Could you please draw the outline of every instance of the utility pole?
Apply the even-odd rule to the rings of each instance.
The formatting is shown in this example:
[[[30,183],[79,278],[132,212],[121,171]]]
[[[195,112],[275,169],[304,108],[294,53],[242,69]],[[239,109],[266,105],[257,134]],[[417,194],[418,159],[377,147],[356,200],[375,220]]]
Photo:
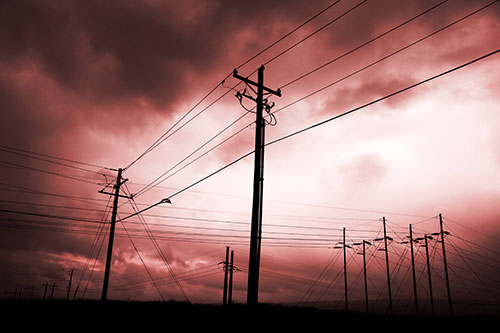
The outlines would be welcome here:
[[[71,287],[73,274],[73,269],[71,269],[70,275],[69,282],[67,290],[67,294],[66,298],[67,302],[69,299]]]
[[[102,296],[101,300],[104,301],[107,299],[107,294],[109,279],[112,257],[113,246],[116,221],[118,202],[119,196],[128,198],[130,197],[122,196],[120,194],[120,187],[129,179],[124,179],[122,182],[122,169],[119,167],[116,183],[114,186],[115,191],[114,194],[112,193],[105,192],[102,190],[98,192],[110,195],[114,195],[114,201],[113,206],[111,223],[109,236],[109,240],[107,254],[104,278],[102,292]]]
[[[230,265],[229,264],[230,270],[229,283],[228,298],[228,302],[227,300],[228,305],[231,305],[232,303],[232,295],[233,281],[234,263],[234,250],[231,250]]]
[[[431,270],[429,256],[428,243],[427,239],[432,239],[432,236],[426,235],[424,235],[424,241],[426,252],[427,269],[428,275],[429,290],[429,294],[431,305],[431,312],[433,317],[435,314],[434,301],[433,296],[432,285],[431,274]]]
[[[367,313],[369,313],[369,305],[368,296],[367,281],[366,262],[366,244],[371,245],[371,243],[365,240],[364,239],[362,243],[363,247],[363,261],[364,281],[365,300],[366,312]]]
[[[226,306],[228,301],[228,280],[229,260],[229,246],[227,246],[226,249],[226,253],[225,260],[223,264],[224,272],[224,278],[223,297],[223,306]]]
[[[47,299],[46,298],[46,297],[48,286],[49,285],[47,281],[43,286],[44,288],[43,300]]]
[[[439,214],[440,228],[440,232],[442,248],[443,258],[445,276],[447,291],[450,314],[452,317],[453,315],[453,311],[451,295],[450,288],[447,263],[445,247],[444,235],[449,233],[443,231],[443,227],[442,214]]]
[[[418,301],[417,292],[416,278],[415,269],[414,255],[413,244],[412,225],[410,223],[409,228],[409,235],[411,258],[412,269],[413,285],[414,293],[415,311],[417,318],[419,315]]]
[[[350,312],[348,310],[348,296],[347,277],[346,257],[346,242],[345,235],[346,229],[344,226],[343,231],[343,250],[344,268],[344,272],[345,298],[345,308],[346,312]]]
[[[389,266],[388,247],[387,240],[388,238],[386,232],[386,220],[384,216],[383,219],[383,226],[384,236],[385,252],[386,260],[387,280],[388,289],[389,305],[390,315],[393,316],[392,297],[390,279],[390,270]]]
[[[51,287],[52,291],[51,289],[51,299],[55,298],[54,297],[54,293],[55,289],[57,286],[55,282],[54,282]]]
[[[252,216],[251,225],[248,278],[247,301],[247,305],[256,305],[258,302],[258,292],[260,261],[262,222],[263,186],[264,164],[265,126],[265,120],[263,116],[264,105],[268,110],[270,107],[264,103],[264,91],[277,96],[281,96],[281,90],[275,91],[264,86],[264,65],[258,69],[258,83],[247,78],[240,76],[235,68],[232,76],[242,81],[247,85],[257,88],[257,94],[256,98],[244,94],[242,95],[256,102],[256,121],[255,144],[254,174],[253,183],[253,193]]]

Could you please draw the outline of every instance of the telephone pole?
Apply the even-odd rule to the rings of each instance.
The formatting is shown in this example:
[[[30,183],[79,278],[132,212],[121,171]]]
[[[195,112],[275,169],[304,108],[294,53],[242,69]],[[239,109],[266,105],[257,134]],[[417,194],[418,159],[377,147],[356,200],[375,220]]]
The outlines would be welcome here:
[[[66,300],[69,300],[70,293],[72,281],[73,273],[73,269],[71,269],[69,281],[67,291]]]
[[[366,313],[369,313],[369,305],[368,296],[367,281],[366,262],[366,244],[371,245],[371,243],[365,240],[364,239],[362,243],[363,249],[363,265],[364,279],[364,283],[365,299]]]
[[[254,174],[253,183],[253,192],[252,215],[250,240],[249,263],[248,278],[247,301],[247,305],[256,305],[258,302],[258,292],[260,261],[262,222],[263,186],[264,164],[265,126],[265,120],[263,116],[264,106],[268,110],[272,107],[264,103],[264,92],[281,97],[281,90],[276,91],[264,86],[264,65],[258,69],[258,82],[254,82],[248,78],[240,76],[235,68],[232,76],[242,81],[253,89],[252,86],[257,88],[256,95],[256,99],[244,93],[243,96],[256,102],[256,121],[255,144]]]
[[[392,297],[390,279],[390,270],[389,266],[388,249],[387,239],[388,239],[386,232],[386,220],[384,216],[383,219],[383,228],[384,234],[385,254],[386,260],[387,280],[388,289],[389,305],[390,315],[393,316]]]
[[[348,312],[348,296],[347,277],[346,257],[346,242],[345,235],[346,229],[344,226],[343,231],[343,247],[344,275],[345,303],[345,311]]]
[[[223,263],[224,273],[224,277],[223,296],[223,306],[226,306],[228,302],[228,280],[229,260],[229,246],[227,246],[226,249],[225,262]]]
[[[429,256],[428,243],[427,239],[432,239],[432,236],[426,235],[424,235],[424,241],[426,253],[427,271],[428,275],[429,293],[430,300],[431,304],[431,313],[433,317],[435,314],[434,301],[433,296],[432,285],[431,274],[431,270]]]
[[[229,278],[228,297],[227,304],[230,305],[232,304],[232,297],[233,281],[234,263],[234,250],[231,250],[230,265],[229,264],[230,269]]]
[[[444,235],[449,233],[443,231],[443,227],[442,214],[439,214],[440,228],[440,232],[442,248],[443,258],[445,276],[447,291],[448,301],[449,305],[450,315],[453,316],[453,311],[450,287],[447,264],[445,246]]]
[[[43,286],[44,287],[43,300],[47,299],[46,298],[47,290],[49,285],[47,281]]]
[[[107,294],[109,279],[112,257],[113,246],[115,229],[117,212],[118,202],[119,196],[123,197],[130,198],[125,196],[120,195],[120,188],[128,179],[122,180],[122,169],[119,167],[116,183],[114,186],[115,192],[111,193],[105,192],[102,190],[98,192],[110,195],[114,195],[114,201],[113,206],[111,223],[109,235],[109,239],[104,277],[101,300],[104,301],[107,299]]]
[[[418,302],[417,291],[416,279],[415,266],[414,258],[413,241],[414,243],[412,232],[412,226],[410,223],[409,228],[409,236],[411,255],[412,272],[413,282],[414,296],[415,310],[416,316],[419,316]]]

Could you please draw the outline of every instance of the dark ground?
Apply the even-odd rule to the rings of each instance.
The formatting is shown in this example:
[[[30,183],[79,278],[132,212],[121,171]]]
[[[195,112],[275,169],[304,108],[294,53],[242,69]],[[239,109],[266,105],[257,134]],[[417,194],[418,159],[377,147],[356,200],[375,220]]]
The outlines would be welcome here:
[[[234,331],[256,329],[260,331],[290,330],[313,332],[323,330],[332,331],[357,332],[361,329],[405,332],[409,330],[457,329],[461,328],[492,329],[500,318],[496,316],[471,316],[424,318],[397,316],[368,315],[359,313],[341,313],[318,309],[266,304],[261,304],[253,308],[242,305],[234,305],[229,307],[172,302],[87,301],[83,300],[69,302],[60,300],[47,301],[39,300],[1,300],[0,319],[4,328],[2,332],[36,330],[62,331],[69,332],[76,330],[81,331],[89,329],[96,331],[110,330],[115,331],[123,329],[144,331],[149,330],[168,332],[176,332],[197,329],[217,329]]]

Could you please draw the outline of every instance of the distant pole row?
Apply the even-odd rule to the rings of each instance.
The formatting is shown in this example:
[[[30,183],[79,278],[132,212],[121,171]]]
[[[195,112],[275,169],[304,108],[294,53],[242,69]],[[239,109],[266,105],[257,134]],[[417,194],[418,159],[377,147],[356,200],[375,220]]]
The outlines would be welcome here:
[[[225,261],[220,263],[223,264],[224,274],[223,300],[223,306],[230,305],[232,304],[232,300],[233,278],[233,273],[236,269],[234,265],[234,250],[231,250],[230,260],[229,257],[230,246],[226,246],[226,252]]]
[[[409,226],[409,241],[402,242],[402,244],[410,244],[410,248],[412,276],[415,311],[416,316],[419,316],[419,307],[417,291],[417,286],[413,245],[423,240],[425,249],[428,280],[428,284],[432,317],[435,313],[434,298],[433,296],[431,270],[429,255],[428,240],[433,239],[433,236],[440,236],[440,240],[436,241],[442,244],[443,261],[449,311],[450,315],[453,316],[453,308],[446,256],[446,251],[444,237],[450,233],[443,229],[442,215],[439,213],[439,220],[440,230],[438,233],[426,234],[422,237],[418,238],[414,238],[411,223]],[[388,240],[392,241],[393,239],[387,235],[386,226],[386,218],[382,217],[384,237],[375,239],[375,241],[384,241],[384,248],[378,250],[385,252],[386,269],[389,313],[393,316],[393,309],[391,283],[388,248]],[[343,258],[345,311],[349,312],[348,291],[347,266],[346,248],[352,248],[346,242],[346,228],[343,228],[342,242]],[[358,243],[353,243],[353,245],[362,245],[364,285],[365,303],[365,309],[368,314],[369,310],[369,305],[367,281],[366,256],[366,245],[373,245],[369,241],[365,240]],[[341,248],[337,246],[333,248]]]

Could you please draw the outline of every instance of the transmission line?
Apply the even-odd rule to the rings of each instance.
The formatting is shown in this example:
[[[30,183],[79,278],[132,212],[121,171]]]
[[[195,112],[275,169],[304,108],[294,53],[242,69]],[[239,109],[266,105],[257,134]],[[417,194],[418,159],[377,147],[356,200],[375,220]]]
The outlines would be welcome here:
[[[445,0],[441,2],[420,13],[413,17],[380,34],[373,38],[346,52],[341,55],[306,73],[280,86],[280,89],[283,89],[310,75],[327,66],[362,48],[383,37],[398,29],[422,16],[437,8],[447,2],[449,0]]]
[[[367,2],[369,0],[363,0],[340,15],[331,20],[324,25],[319,28],[305,37],[286,49],[270,59],[263,64],[266,65],[270,63],[283,55],[292,49],[296,47],[308,39],[321,31],[342,18],[359,7]]]
[[[333,2],[325,8],[320,11],[295,28],[288,32],[280,38],[266,47],[250,58],[235,68],[239,69],[253,60],[257,57],[262,54],[288,37],[313,20],[321,15],[341,1],[339,0]]]
[[[339,79],[316,90],[272,112],[274,114],[283,110],[325,90],[326,89],[367,69],[401,52],[423,41],[439,33],[464,20],[498,2],[500,0],[496,0],[462,17],[452,22],[433,32],[428,34],[421,38],[391,53],[361,68]]]
[[[457,66],[445,71],[396,91],[350,110],[307,127],[266,143],[265,146],[272,145],[290,138],[325,124],[363,109],[417,87],[466,67],[480,61],[492,56],[500,52],[500,48],[496,50],[474,59],[461,65]],[[171,199],[226,169],[240,161],[253,154],[256,151],[250,151],[206,176],[182,189],[179,190],[165,199]],[[141,212],[152,208],[162,203],[163,200],[142,210]],[[133,216],[133,215],[121,219],[123,220]]]

